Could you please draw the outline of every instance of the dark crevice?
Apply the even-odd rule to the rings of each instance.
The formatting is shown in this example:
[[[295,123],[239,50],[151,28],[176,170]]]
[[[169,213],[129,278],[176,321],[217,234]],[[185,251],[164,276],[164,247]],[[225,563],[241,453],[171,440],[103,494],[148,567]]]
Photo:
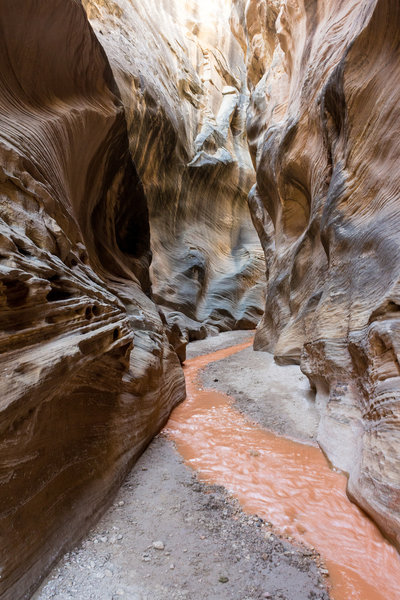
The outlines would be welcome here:
[[[52,288],[52,290],[48,293],[46,297],[48,302],[54,302],[59,301],[66,300],[72,297],[71,293],[61,289],[56,288]]]
[[[29,292],[29,286],[25,282],[17,280],[11,279],[3,279],[1,282],[4,288],[7,304],[11,308],[22,306],[25,302],[28,296]]]

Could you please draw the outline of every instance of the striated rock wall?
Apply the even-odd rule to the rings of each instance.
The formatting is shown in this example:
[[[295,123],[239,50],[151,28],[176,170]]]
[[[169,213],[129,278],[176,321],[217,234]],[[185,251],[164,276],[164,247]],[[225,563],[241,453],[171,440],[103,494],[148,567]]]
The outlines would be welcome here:
[[[161,317],[149,296],[150,239],[147,206],[143,188],[131,159],[124,111],[107,57],[91,29],[81,3],[73,0],[2,0],[0,15],[0,482],[0,599],[9,600],[25,598],[64,549],[76,541],[95,519],[134,460],[166,420],[172,407],[185,396],[184,380],[177,355],[170,346]]]
[[[400,80],[400,6],[387,0],[234,0],[228,32],[230,1],[124,0],[3,0],[0,13],[0,431],[0,599],[24,599],[63,550],[74,542],[98,515],[132,462],[165,421],[172,407],[185,396],[184,381],[177,354],[183,361],[185,342],[223,329],[253,327],[262,313],[265,264],[268,282],[266,308],[256,336],[255,348],[274,351],[279,362],[298,362],[315,386],[321,418],[318,440],[331,460],[349,473],[349,493],[400,547],[400,405],[399,401],[400,293],[399,211],[397,97]],[[250,187],[249,206],[262,251],[249,217],[246,197]],[[251,160],[244,131],[246,117]]]
[[[124,103],[128,125],[131,153],[143,182],[149,205],[153,255],[152,274],[154,298],[163,307],[169,322],[178,322],[187,337],[193,339],[219,330],[254,327],[262,315],[264,300],[264,264],[262,252],[248,212],[247,195],[256,178],[248,150],[245,132],[246,111],[248,102],[243,51],[231,34],[229,24],[230,0],[217,0],[213,2],[176,0],[136,2],[132,0],[82,0],[89,18],[110,60]]]
[[[249,196],[253,220],[265,251],[268,282],[266,309],[255,339],[255,348],[274,351],[278,362],[299,362],[315,387],[321,416],[319,441],[331,460],[349,473],[349,494],[374,518],[388,536],[400,547],[400,369],[399,365],[400,331],[400,224],[398,167],[400,155],[398,96],[400,84],[400,4],[387,0],[250,0],[245,4],[236,0],[231,20],[233,31],[247,53],[249,84],[252,94],[248,120],[249,145],[257,173],[257,183]]]

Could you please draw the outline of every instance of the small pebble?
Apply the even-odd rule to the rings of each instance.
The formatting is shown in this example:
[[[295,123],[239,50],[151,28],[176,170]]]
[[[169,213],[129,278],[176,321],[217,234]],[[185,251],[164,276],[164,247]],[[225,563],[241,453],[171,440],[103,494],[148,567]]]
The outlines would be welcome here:
[[[160,541],[154,541],[152,545],[154,546],[152,547],[158,550],[164,550],[165,547],[163,542],[159,540]]]
[[[222,583],[227,583],[229,581],[228,577],[224,576],[220,576],[219,578],[219,582]]]

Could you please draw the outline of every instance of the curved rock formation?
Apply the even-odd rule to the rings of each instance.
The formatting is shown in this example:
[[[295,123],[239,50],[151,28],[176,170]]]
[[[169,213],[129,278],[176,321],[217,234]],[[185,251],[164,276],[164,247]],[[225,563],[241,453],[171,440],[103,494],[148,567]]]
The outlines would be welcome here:
[[[0,13],[0,320],[1,324],[0,495],[0,597],[4,600],[24,599],[64,549],[79,538],[104,507],[129,466],[164,423],[173,405],[185,397],[184,381],[178,358],[169,344],[159,311],[149,298],[150,239],[147,206],[142,186],[130,156],[125,114],[107,57],[90,27],[82,5],[74,0],[3,0]]]
[[[266,309],[254,343],[258,349],[273,350],[279,362],[299,362],[316,388],[321,417],[319,441],[332,461],[349,473],[349,492],[400,548],[400,401],[400,326],[399,185],[396,172],[400,151],[397,129],[397,92],[400,82],[400,6],[389,0],[233,0],[232,35],[228,32],[229,1],[126,0],[3,0],[0,13],[0,251],[1,393],[0,424],[0,599],[13,600],[26,597],[63,550],[72,544],[99,514],[131,463],[165,421],[173,405],[184,397],[184,381],[177,354],[183,361],[186,341],[225,329],[253,327],[262,312],[264,260],[247,212],[246,196],[255,179],[244,132],[246,114],[251,155],[258,175],[249,197],[252,218],[266,258],[268,289]],[[150,228],[154,261],[151,270]]]
[[[268,288],[265,314],[256,336],[255,348],[274,351],[279,362],[298,362],[315,386],[321,415],[319,442],[334,463],[349,473],[349,494],[376,520],[386,534],[400,547],[400,376],[399,357],[400,329],[400,231],[399,208],[400,187],[397,170],[400,156],[400,137],[398,133],[398,92],[400,84],[400,5],[389,0],[284,0],[250,0],[245,7],[237,0],[231,22],[236,36],[248,51],[247,64],[252,97],[248,123],[249,144],[257,172],[257,184],[249,197],[253,220],[262,242],[267,262]]]
[[[230,1],[174,0],[135,2],[131,0],[82,0],[89,18],[109,58],[121,93],[127,116],[131,153],[143,182],[149,205],[153,255],[152,278],[155,299],[163,307],[169,322],[179,323],[187,338],[194,339],[215,331],[236,328],[253,328],[260,319],[264,302],[264,266],[262,252],[248,212],[247,195],[256,178],[249,154],[245,133],[245,122],[248,99],[242,50],[231,34],[229,24]]]

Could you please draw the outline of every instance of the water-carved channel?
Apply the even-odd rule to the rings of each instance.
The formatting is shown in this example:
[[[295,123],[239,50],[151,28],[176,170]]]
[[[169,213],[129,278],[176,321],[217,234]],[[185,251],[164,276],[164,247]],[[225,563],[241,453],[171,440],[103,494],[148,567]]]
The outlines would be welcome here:
[[[277,436],[252,423],[233,407],[228,396],[210,389],[202,389],[199,372],[209,364],[223,359],[248,347],[250,342],[188,360],[186,364],[187,400],[174,411],[168,424],[167,429],[187,463],[198,472],[200,478],[211,483],[223,485],[239,500],[244,509],[273,523],[275,527],[299,541],[315,548],[320,552],[328,567],[331,586],[331,597],[335,600],[392,600],[400,598],[400,561],[398,553],[383,537],[377,528],[359,508],[349,501],[346,494],[346,477],[330,468],[323,454],[318,448]]]

